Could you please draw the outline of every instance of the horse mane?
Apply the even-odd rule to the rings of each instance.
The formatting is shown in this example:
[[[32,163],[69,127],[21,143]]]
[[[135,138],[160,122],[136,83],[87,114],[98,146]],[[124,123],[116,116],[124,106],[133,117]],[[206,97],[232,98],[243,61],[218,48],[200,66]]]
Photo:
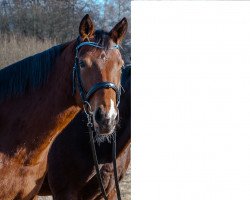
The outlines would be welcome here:
[[[31,89],[36,89],[41,87],[47,82],[50,71],[53,69],[55,59],[61,52],[66,44],[62,44],[53,47],[40,53],[34,55],[17,62],[6,67],[0,70],[0,102],[8,98],[23,94]]]
[[[110,46],[112,40],[108,32],[107,32],[103,30],[96,30],[94,34],[94,39],[97,44],[101,46],[106,50],[111,47]]]

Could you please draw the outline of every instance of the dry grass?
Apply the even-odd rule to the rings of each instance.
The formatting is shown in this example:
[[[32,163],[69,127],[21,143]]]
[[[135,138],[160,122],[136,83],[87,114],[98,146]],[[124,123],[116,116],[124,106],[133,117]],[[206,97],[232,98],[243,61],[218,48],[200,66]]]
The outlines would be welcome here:
[[[48,40],[41,41],[31,37],[22,37],[15,35],[7,36],[9,35],[0,35],[0,68],[2,68],[18,61],[24,58],[34,54],[45,50],[51,47],[55,44],[55,42]]]
[[[11,64],[16,62],[24,58],[34,54],[45,50],[55,45],[55,42],[48,40],[42,41],[38,40],[35,38],[20,37],[15,35],[10,36],[4,35],[0,35],[0,69]],[[122,182],[121,185],[122,200],[129,200],[131,199],[131,195],[130,193],[131,189],[130,187],[131,183],[130,178],[130,169],[129,169],[126,176]],[[53,198],[49,197],[39,197],[39,200],[50,200]]]

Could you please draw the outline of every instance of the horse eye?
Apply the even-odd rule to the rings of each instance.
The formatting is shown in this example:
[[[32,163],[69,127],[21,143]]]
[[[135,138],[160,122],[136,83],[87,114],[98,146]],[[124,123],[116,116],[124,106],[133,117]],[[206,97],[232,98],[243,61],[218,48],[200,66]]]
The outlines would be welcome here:
[[[85,63],[82,61],[80,61],[79,64],[80,67],[83,68],[85,67]]]

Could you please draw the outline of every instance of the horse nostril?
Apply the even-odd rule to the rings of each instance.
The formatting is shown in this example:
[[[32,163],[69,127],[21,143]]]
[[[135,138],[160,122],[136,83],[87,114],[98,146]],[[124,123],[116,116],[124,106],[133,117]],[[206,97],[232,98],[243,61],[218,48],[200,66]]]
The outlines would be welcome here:
[[[101,121],[103,117],[103,113],[100,107],[99,107],[95,113],[95,118],[96,122],[100,122]]]

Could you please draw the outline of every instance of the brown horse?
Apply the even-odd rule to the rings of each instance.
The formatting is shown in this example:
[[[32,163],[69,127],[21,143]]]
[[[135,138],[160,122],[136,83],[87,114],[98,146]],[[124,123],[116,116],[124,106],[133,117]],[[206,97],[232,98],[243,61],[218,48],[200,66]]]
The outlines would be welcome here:
[[[54,138],[61,132],[83,107],[81,96],[82,90],[89,91],[94,84],[101,82],[110,82],[118,88],[120,87],[120,76],[123,63],[119,50],[113,47],[120,43],[124,37],[127,29],[127,22],[125,18],[118,23],[110,32],[98,31],[94,31],[94,26],[92,21],[87,14],[82,20],[79,27],[79,39],[52,48],[44,52],[25,59],[5,68],[0,71],[0,178],[0,199],[8,200],[11,199],[33,199],[38,192],[42,184],[46,171],[48,150]],[[116,102],[117,98],[116,91],[111,88],[101,88],[88,99],[92,110],[95,122],[94,127],[98,135],[102,137],[107,136],[115,128],[117,120],[117,113]],[[91,41],[96,46],[84,45],[76,51],[76,46],[80,43]],[[76,60],[77,72],[78,76],[72,79],[72,75],[73,65]],[[72,82],[77,81],[76,90],[75,95],[72,96]],[[79,59],[74,59],[76,55]]]
[[[55,140],[50,150],[48,160],[48,180],[46,179],[40,192],[39,195],[49,195],[53,194],[54,199],[59,200],[77,200],[86,199],[90,200],[95,199],[101,199],[102,197],[94,168],[93,160],[91,156],[91,152],[89,135],[87,133],[88,129],[86,125],[83,121],[83,117],[80,112]],[[121,103],[119,107],[120,115],[120,126],[117,131],[117,164],[119,179],[123,177],[127,170],[130,160],[131,116],[131,98],[131,91],[130,83],[131,85],[130,67],[123,70],[122,79],[122,85],[125,91],[121,97]],[[97,152],[101,168],[101,173],[106,192],[109,199],[116,199],[115,184],[114,182],[113,169],[111,157],[111,143],[101,143],[100,145],[96,145]]]

